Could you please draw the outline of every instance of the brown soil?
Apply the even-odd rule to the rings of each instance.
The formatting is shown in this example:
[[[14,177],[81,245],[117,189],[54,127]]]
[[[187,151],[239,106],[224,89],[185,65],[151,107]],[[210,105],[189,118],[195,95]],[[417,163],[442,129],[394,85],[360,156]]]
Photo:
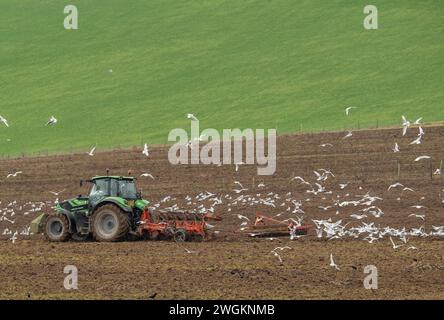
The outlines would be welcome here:
[[[0,213],[16,222],[0,221],[0,299],[94,298],[147,298],[157,292],[156,299],[208,299],[212,298],[269,299],[402,299],[444,298],[444,242],[442,237],[410,237],[406,245],[395,250],[387,237],[371,244],[361,239],[326,240],[316,238],[314,234],[291,242],[287,237],[272,240],[253,238],[238,233],[241,221],[235,214],[242,214],[254,220],[256,210],[271,216],[282,213],[279,219],[292,217],[285,209],[294,207],[291,202],[282,207],[254,205],[250,202],[234,204],[224,198],[227,194],[236,198],[234,181],[240,181],[247,190],[240,194],[266,198],[269,193],[277,194],[276,204],[284,203],[289,191],[292,199],[302,200],[307,224],[313,219],[342,220],[352,226],[372,222],[377,226],[409,229],[422,227],[430,233],[432,226],[444,226],[444,175],[432,175],[444,157],[444,127],[427,128],[423,143],[415,146],[409,144],[416,136],[417,131],[411,128],[404,138],[400,130],[356,131],[350,139],[341,139],[345,133],[281,136],[278,140],[277,173],[268,177],[256,175],[256,166],[242,165],[236,173],[233,165],[213,166],[172,166],[167,161],[167,147],[153,148],[148,158],[142,155],[140,150],[123,150],[101,153],[93,157],[83,154],[0,160]],[[217,239],[207,242],[178,244],[166,241],[141,241],[118,243],[48,243],[39,235],[27,236],[19,234],[14,244],[10,239],[11,235],[2,234],[5,229],[21,232],[38,213],[32,212],[25,215],[36,201],[54,201],[56,197],[48,192],[67,189],[58,197],[62,200],[88,191],[79,187],[79,179],[106,173],[106,167],[113,174],[125,175],[129,169],[136,176],[149,171],[156,179],[140,178],[138,184],[145,197],[156,204],[169,195],[172,200],[161,203],[162,208],[176,204],[183,209],[195,209],[200,203],[193,199],[191,204],[184,198],[208,191],[222,196],[223,204],[214,208],[224,219],[215,224],[220,233]],[[374,203],[385,212],[381,218],[370,216],[359,222],[349,217],[358,211],[353,206],[323,210],[317,207],[332,205],[335,199],[351,200],[367,192],[384,200]],[[307,187],[289,179],[297,175],[315,183],[313,171],[321,168],[331,170],[335,175],[322,184],[333,194],[306,194]],[[65,265],[76,265],[79,271],[79,289],[68,291],[63,286]],[[376,265],[379,273],[379,290],[366,290],[363,286],[365,265]],[[280,252],[282,264],[270,251],[278,246],[289,246],[293,249]],[[415,191],[410,192],[397,188],[387,191],[389,185],[398,181]],[[329,266],[331,252],[340,268],[339,272]],[[433,160],[414,162],[415,157],[428,154]],[[412,213],[426,214],[425,221],[408,215]],[[402,151],[394,154],[391,150],[396,140]],[[15,178],[6,178],[7,173],[24,171]],[[428,208],[420,210],[410,207],[419,204]],[[324,143],[332,143],[333,147],[319,147]],[[350,183],[342,190],[339,183]],[[406,250],[410,246],[416,246],[418,250]],[[43,211],[51,210],[48,202]],[[8,209],[14,209],[14,217]],[[257,187],[262,182],[266,187]]]

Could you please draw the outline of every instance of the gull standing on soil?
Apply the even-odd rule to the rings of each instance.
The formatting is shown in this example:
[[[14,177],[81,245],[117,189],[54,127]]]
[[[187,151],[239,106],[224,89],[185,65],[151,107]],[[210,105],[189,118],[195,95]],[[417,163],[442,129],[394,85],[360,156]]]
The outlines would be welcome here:
[[[330,257],[330,267],[332,267],[336,269],[336,270],[340,270],[340,269],[335,262],[333,256],[331,252]]]
[[[187,114],[187,118],[191,120],[192,121],[199,121],[193,114],[189,113]]]
[[[0,122],[2,122],[6,127],[10,127],[9,126],[7,119],[6,119],[2,116],[0,114]]]
[[[17,232],[16,230],[12,237],[7,240],[11,240],[13,244],[14,244],[17,239],[18,230]]]
[[[51,116],[47,123],[46,122],[45,126],[51,125],[55,125],[58,121],[54,116]]]
[[[322,144],[319,146],[323,148],[328,147],[332,147],[334,146],[330,143],[325,143],[323,144]]]
[[[148,157],[149,155],[149,151],[147,143],[144,144],[144,150],[143,148],[142,154],[143,154]]]
[[[394,153],[400,152],[399,146],[398,143],[395,143],[395,145],[393,149],[392,149]]]

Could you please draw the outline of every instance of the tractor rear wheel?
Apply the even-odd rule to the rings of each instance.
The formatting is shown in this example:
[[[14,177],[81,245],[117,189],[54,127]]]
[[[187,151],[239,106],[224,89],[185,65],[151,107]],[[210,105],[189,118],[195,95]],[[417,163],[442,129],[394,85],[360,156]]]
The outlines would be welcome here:
[[[112,204],[107,204],[97,209],[93,214],[91,218],[92,229],[94,237],[97,241],[106,242],[114,242],[122,240],[126,238],[129,232],[130,226],[128,215],[127,215],[118,207]]]
[[[54,214],[48,216],[46,220],[45,225],[44,233],[46,238],[50,241],[57,242],[61,242],[66,241],[70,238],[69,225],[69,221],[66,215],[62,214]]]

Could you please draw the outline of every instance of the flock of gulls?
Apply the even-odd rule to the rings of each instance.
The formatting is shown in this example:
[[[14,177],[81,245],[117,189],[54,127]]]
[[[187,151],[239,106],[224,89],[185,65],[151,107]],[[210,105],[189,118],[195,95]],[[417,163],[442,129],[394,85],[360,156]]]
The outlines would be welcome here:
[[[325,168],[318,168],[308,177],[297,176],[289,177],[290,187],[298,191],[281,192],[266,192],[268,186],[263,182],[248,186],[237,180],[232,182],[232,190],[218,194],[207,191],[194,195],[188,195],[181,199],[168,195],[152,205],[154,210],[159,209],[176,211],[181,210],[203,213],[217,213],[224,212],[238,222],[237,230],[218,230],[215,226],[208,224],[215,234],[227,232],[245,232],[251,237],[261,236],[260,232],[249,232],[249,224],[254,222],[254,216],[247,216],[259,210],[281,221],[291,221],[294,225],[313,224],[316,237],[330,240],[351,238],[362,240],[372,244],[383,239],[389,239],[394,250],[419,250],[414,246],[409,244],[409,237],[444,237],[444,226],[431,225],[426,228],[424,224],[427,218],[427,207],[421,204],[412,206],[408,209],[415,212],[405,215],[418,223],[418,227],[409,228],[395,228],[378,224],[377,220],[388,214],[383,208],[383,196],[363,191],[362,187],[358,188],[359,194],[348,193],[349,183],[340,182],[332,171]],[[38,215],[42,210],[51,210],[58,201],[58,197],[63,191],[50,193],[57,197],[56,201],[18,203],[14,201],[7,204],[0,204],[0,234],[15,243],[20,236],[25,237],[31,236],[29,227],[14,229],[15,220],[18,215]],[[412,122],[402,115],[402,135],[405,136],[408,130],[416,129],[418,133],[410,145],[420,145],[425,137],[425,131],[421,125],[422,117]],[[414,189],[397,182],[387,186],[387,193],[415,193]],[[293,249],[289,246],[279,246],[271,250],[271,255],[276,257],[279,262],[283,263],[282,253]],[[330,267],[336,270],[341,270],[330,253]],[[6,175],[8,179],[13,179],[24,172],[20,171]],[[153,173],[141,172],[140,177],[154,179]],[[145,142],[142,154],[149,158],[149,147]],[[432,158],[426,154],[415,158],[416,162]],[[56,125],[57,119],[52,116],[45,125]],[[400,152],[400,145],[396,142],[392,149],[394,153]],[[291,232],[289,236],[291,240],[303,237]],[[0,115],[0,120],[5,126],[9,126],[8,121]],[[347,107],[345,111],[347,117],[355,107]],[[342,139],[348,139],[354,135],[350,130]],[[332,143],[322,143],[321,148],[333,147]],[[193,121],[198,119],[192,114],[188,114],[187,118]],[[94,157],[95,145],[87,155]],[[441,175],[441,167],[434,171],[435,175]],[[234,165],[237,173],[242,163],[238,163]],[[321,216],[325,218],[313,218],[313,210],[317,211],[315,216]],[[184,248],[188,254],[197,252]],[[275,238],[267,237],[272,242]],[[401,196],[396,199],[401,202]],[[345,217],[343,211],[347,212]]]

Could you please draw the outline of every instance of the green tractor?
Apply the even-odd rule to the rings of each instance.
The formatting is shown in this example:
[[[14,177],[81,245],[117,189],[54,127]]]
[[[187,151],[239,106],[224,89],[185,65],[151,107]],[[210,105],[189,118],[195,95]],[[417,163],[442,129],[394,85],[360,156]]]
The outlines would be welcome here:
[[[135,233],[142,214],[148,207],[149,201],[142,199],[141,194],[136,190],[135,178],[119,176],[98,176],[89,180],[80,182],[80,187],[86,182],[91,184],[88,198],[80,196],[57,204],[55,214],[42,214],[31,223],[31,232],[36,233],[43,233],[48,240],[58,242],[66,241],[70,239],[81,241],[86,239],[92,235],[97,241],[106,242],[113,242],[127,239],[130,235]]]

